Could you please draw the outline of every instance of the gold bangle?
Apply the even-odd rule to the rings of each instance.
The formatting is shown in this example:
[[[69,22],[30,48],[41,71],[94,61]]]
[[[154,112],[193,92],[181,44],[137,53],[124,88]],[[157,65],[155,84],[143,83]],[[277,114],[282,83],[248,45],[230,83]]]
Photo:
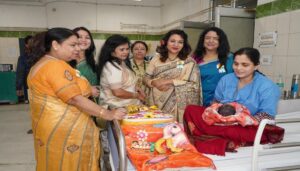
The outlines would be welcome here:
[[[137,98],[137,93],[135,92],[133,92],[133,98]]]
[[[102,117],[104,110],[103,108],[102,108],[99,113],[99,117]]]

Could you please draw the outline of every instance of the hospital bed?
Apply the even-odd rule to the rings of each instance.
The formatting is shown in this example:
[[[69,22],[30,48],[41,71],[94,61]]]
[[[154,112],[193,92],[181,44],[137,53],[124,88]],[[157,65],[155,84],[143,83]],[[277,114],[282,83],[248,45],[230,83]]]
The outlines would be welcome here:
[[[280,112],[276,117],[276,124],[285,129],[285,133],[283,141],[277,144],[270,144],[260,145],[260,140],[262,132],[266,124],[273,124],[273,121],[267,120],[263,120],[260,124],[256,136],[254,146],[248,147],[241,147],[237,149],[237,153],[226,152],[225,156],[209,155],[205,155],[212,159],[218,171],[267,171],[290,170],[300,170],[300,99],[299,99],[288,102],[288,100],[280,102],[278,111]],[[111,121],[108,127],[108,136],[111,152],[110,159],[111,165],[113,170],[126,171],[135,171],[135,169],[126,155],[125,139],[118,121]],[[207,171],[212,169],[200,168],[175,168],[166,170],[203,170]],[[292,108],[289,103],[293,105]]]

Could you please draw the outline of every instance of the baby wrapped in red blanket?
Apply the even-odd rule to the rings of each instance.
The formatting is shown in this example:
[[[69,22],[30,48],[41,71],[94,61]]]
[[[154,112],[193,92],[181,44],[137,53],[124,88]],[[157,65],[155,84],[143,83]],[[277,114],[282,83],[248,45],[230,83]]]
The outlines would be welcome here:
[[[224,104],[220,103],[215,103],[211,105],[212,106],[206,108],[202,116],[203,119],[206,124],[211,125],[232,125],[239,124],[243,126],[250,125],[257,125],[259,124],[257,120],[253,117],[251,115],[249,110],[244,106],[240,104],[235,102],[231,102],[231,103]]]
[[[204,107],[194,105],[190,105],[186,107],[184,117],[185,123],[184,121],[185,130],[190,139],[193,143],[199,152],[210,154],[225,155],[225,151],[234,151],[240,146],[248,146],[253,144],[258,127],[258,125],[252,125],[242,126],[241,124],[229,125],[221,125],[223,126],[212,124],[210,126],[207,122],[208,118],[202,119],[206,108]],[[261,140],[261,143],[277,143],[283,140],[284,133],[284,129],[279,127],[275,125],[267,125],[264,130]],[[213,123],[217,120],[218,121],[219,116],[213,119],[209,118]]]

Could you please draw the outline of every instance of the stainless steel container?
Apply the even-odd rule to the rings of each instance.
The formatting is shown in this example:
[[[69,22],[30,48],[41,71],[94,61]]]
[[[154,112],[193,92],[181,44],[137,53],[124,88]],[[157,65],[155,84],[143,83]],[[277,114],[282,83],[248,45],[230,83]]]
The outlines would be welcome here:
[[[288,90],[284,90],[283,95],[283,99],[286,100],[290,99],[291,97],[291,91],[290,90],[286,91]]]
[[[300,87],[300,74],[294,74],[292,78],[291,94],[291,98],[294,99],[296,99],[300,97],[299,91]]]

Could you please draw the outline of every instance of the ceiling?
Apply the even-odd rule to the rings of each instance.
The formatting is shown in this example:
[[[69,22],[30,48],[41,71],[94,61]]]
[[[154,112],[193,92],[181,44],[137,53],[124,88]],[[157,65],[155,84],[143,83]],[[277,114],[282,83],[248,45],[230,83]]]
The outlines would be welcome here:
[[[11,1],[20,2],[39,2],[42,0],[11,0]],[[0,2],[3,1],[10,2],[9,0],[0,0]]]
[[[143,0],[139,2],[134,0],[0,0],[0,3],[9,3],[20,4],[24,3],[28,4],[32,3],[37,4],[37,3],[42,4],[54,2],[60,2],[64,1],[66,2],[70,1],[74,2],[93,3],[114,4],[123,5],[130,5],[153,6],[158,7],[165,4],[172,3],[173,3],[180,0]],[[236,0],[235,1],[237,6],[242,6],[248,8],[255,8],[257,3],[257,0]],[[234,1],[234,0],[214,0],[215,4],[218,5],[229,4]]]
[[[158,6],[158,8],[161,4],[161,1],[165,1],[163,0],[143,0],[139,2],[140,1],[130,0],[0,0],[0,3],[6,3],[21,4],[26,3],[26,4],[30,3],[34,3],[34,4],[38,3],[42,4],[54,2],[74,2],[91,3],[110,4],[127,5],[134,5],[153,6]]]

